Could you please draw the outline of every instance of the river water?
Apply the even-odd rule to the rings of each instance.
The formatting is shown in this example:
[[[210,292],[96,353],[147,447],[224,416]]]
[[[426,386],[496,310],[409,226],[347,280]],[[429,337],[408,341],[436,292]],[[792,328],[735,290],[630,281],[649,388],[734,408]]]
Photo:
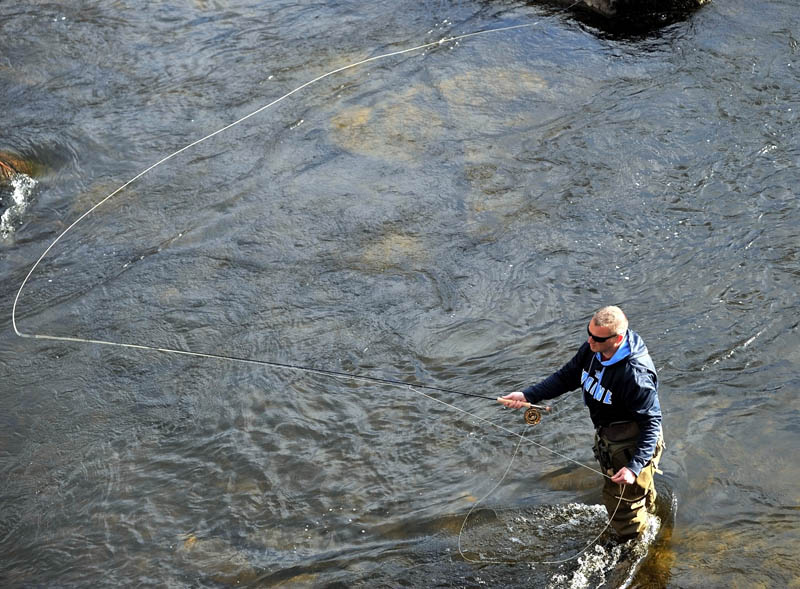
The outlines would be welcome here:
[[[71,3],[0,3],[0,96],[4,118],[0,149],[36,162],[36,172],[2,188],[4,223],[0,259],[0,578],[3,587],[75,586],[501,587],[796,587],[800,582],[800,503],[797,286],[800,279],[798,180],[800,89],[800,14],[794,1],[721,0],[634,33],[612,29],[562,6],[510,1],[243,2],[238,0],[82,1]],[[165,161],[105,202],[62,236],[31,276],[17,302],[19,332],[188,351],[364,375],[493,397],[543,378],[572,356],[595,307],[621,304],[658,365],[667,449],[658,481],[660,524],[647,544],[619,547],[605,527],[588,417],[578,394],[564,396],[536,427],[485,399],[253,363],[99,344],[18,337],[12,327],[12,306],[27,274],[46,248],[87,210],[157,161],[325,74],[363,60],[467,33],[517,26],[363,63],[322,78],[263,111]]]

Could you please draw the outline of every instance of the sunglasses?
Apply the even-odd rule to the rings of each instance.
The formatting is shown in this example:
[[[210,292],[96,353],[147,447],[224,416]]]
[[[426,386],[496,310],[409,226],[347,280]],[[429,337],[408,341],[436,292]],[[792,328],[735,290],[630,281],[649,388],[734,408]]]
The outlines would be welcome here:
[[[617,337],[617,333],[609,336],[603,337],[596,336],[590,332],[588,325],[587,327],[587,332],[588,334],[595,342],[600,343],[606,342],[608,340]]]

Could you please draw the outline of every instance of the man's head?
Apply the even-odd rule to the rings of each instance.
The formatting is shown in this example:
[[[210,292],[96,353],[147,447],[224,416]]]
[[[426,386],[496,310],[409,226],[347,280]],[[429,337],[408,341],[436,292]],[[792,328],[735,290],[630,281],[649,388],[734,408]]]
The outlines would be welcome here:
[[[623,342],[628,326],[628,320],[620,308],[615,306],[606,306],[595,312],[587,328],[589,348],[594,352],[598,352],[606,359],[610,359]]]

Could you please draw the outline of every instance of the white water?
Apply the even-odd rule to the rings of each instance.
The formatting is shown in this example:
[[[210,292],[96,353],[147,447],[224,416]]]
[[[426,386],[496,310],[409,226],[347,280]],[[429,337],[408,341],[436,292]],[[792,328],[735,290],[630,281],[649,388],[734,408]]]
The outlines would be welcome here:
[[[17,173],[11,179],[11,185],[12,189],[11,194],[4,198],[2,204],[7,206],[0,219],[0,237],[5,240],[22,221],[25,212],[31,202],[34,189],[37,183],[33,178],[21,173]],[[5,202],[7,198],[10,202]]]
[[[521,575],[533,586],[541,586],[550,589],[585,589],[601,587],[613,587],[617,589],[629,586],[661,529],[662,522],[658,516],[651,516],[648,528],[639,540],[620,543],[613,532],[607,529],[608,515],[602,504],[568,503],[521,507],[510,510],[489,509],[479,516],[473,524],[469,524],[464,535],[464,546],[477,561],[517,563],[528,567],[529,571]]]

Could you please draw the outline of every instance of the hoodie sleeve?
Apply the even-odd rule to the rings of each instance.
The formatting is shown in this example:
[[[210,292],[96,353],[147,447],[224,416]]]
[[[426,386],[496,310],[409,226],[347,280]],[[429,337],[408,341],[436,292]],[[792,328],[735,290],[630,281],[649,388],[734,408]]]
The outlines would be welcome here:
[[[653,457],[661,430],[662,419],[660,405],[657,393],[657,377],[648,371],[644,370],[635,372],[634,385],[629,392],[629,409],[632,413],[640,429],[640,434],[637,447],[627,467],[638,476],[644,466]]]
[[[535,404],[545,399],[551,399],[559,396],[569,391],[576,389],[580,386],[580,378],[585,355],[589,349],[588,343],[584,343],[572,359],[566,363],[563,367],[542,381],[536,384],[522,390],[528,402]]]

